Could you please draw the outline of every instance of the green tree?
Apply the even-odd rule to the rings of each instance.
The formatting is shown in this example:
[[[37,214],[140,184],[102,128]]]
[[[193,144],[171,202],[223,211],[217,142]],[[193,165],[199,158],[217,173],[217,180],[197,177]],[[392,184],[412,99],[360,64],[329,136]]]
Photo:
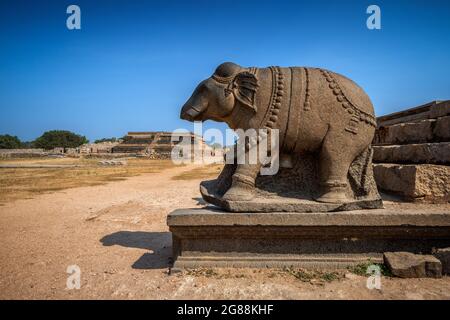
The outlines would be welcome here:
[[[21,143],[21,148],[25,149],[29,149],[34,148],[34,144],[33,143],[35,142],[31,141],[25,141]]]
[[[59,130],[46,131],[41,137],[40,137],[35,140],[33,144],[35,147],[49,150],[55,148],[59,147],[66,148],[75,148],[81,145],[89,142],[85,136],[82,136],[69,131]]]
[[[5,135],[0,135],[0,149],[18,149],[22,147],[22,144],[20,140],[17,136],[12,136],[7,134]]]

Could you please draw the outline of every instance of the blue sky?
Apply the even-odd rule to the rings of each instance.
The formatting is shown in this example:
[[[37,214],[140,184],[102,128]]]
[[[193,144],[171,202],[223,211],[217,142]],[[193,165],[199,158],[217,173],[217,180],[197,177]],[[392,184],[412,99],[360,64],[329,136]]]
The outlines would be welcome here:
[[[330,1],[246,1],[242,0],[166,1],[62,0],[46,1],[2,0],[0,6],[0,134],[9,133],[30,141],[50,129],[67,129],[85,135],[90,139],[124,135],[127,131],[172,130],[182,127],[192,130],[192,124],[179,119],[179,110],[199,81],[209,76],[217,65],[225,61],[232,61],[245,66],[308,66],[323,67],[346,75],[363,87],[371,98],[378,116],[438,99],[450,99],[450,1]],[[81,30],[67,30],[66,25],[66,7],[75,3],[81,7]],[[366,29],[366,7],[376,3],[381,9],[381,30]],[[214,123],[207,123],[206,128],[218,126]]]

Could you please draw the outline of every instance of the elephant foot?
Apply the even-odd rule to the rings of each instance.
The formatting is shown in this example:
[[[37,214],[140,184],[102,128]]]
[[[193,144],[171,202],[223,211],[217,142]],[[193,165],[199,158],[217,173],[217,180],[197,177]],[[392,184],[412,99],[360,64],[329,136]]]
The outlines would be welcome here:
[[[326,184],[325,186],[326,190],[322,195],[322,196],[316,199],[316,201],[326,203],[345,203],[349,201],[347,197],[345,192],[346,188],[346,184],[344,183],[334,183],[330,184]]]
[[[251,181],[245,181],[249,178],[233,175],[233,182],[231,187],[224,195],[221,199],[228,201],[248,201],[252,200],[255,196],[254,183],[251,183]]]
[[[238,187],[231,187],[225,194],[222,198],[223,200],[230,201],[249,201],[253,199],[254,197],[254,192],[250,191],[250,190]]]

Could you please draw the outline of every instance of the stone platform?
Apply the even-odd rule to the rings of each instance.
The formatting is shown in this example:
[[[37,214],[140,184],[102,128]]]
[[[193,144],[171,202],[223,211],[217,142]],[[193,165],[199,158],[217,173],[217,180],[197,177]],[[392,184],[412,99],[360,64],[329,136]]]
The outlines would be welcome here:
[[[388,251],[407,251],[417,253],[430,253],[433,248],[450,247],[450,212],[443,210],[439,211],[399,210],[382,209],[313,213],[296,213],[292,212],[274,213],[234,213],[226,212],[210,207],[199,209],[178,209],[168,215],[167,223],[173,236],[173,246],[174,270],[186,268],[211,267],[299,267],[332,269],[345,267],[367,261],[382,262],[382,253]]]

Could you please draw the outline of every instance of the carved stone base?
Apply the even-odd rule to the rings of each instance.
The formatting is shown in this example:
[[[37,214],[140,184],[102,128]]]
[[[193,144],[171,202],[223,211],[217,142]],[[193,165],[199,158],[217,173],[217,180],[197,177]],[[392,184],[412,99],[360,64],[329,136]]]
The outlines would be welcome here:
[[[218,195],[213,193],[215,189],[214,186],[214,181],[206,181],[201,183],[200,187],[200,191],[204,200],[225,210],[231,212],[306,212],[325,212],[346,211],[366,209],[380,209],[384,207],[381,199],[363,200],[356,200],[342,204],[336,203],[323,203],[307,199],[287,198],[275,195],[268,197],[256,190],[256,197],[250,201],[228,201],[223,199]]]
[[[230,164],[226,165],[217,179],[208,181],[203,181],[200,186],[200,191],[204,200],[227,211],[234,212],[321,212],[344,211],[367,209],[379,209],[383,208],[382,200],[378,192],[373,175],[371,160],[371,151],[369,150],[361,154],[351,165],[347,179],[347,186],[345,192],[349,202],[343,203],[326,203],[314,201],[322,195],[317,164],[317,156],[313,154],[305,154],[298,158],[292,160],[293,164],[292,168],[281,167],[277,174],[265,176],[257,175],[255,190],[255,198],[249,201],[227,201],[221,198],[230,187],[232,182],[232,177],[236,169],[236,165]]]
[[[341,268],[367,261],[382,262],[382,252],[393,251],[407,251],[415,253],[430,253],[433,248],[450,247],[450,212],[428,212],[409,210],[363,210],[328,213],[231,213],[211,208],[203,209],[179,209],[168,215],[167,223],[173,236],[173,256],[175,269],[206,267],[286,267],[290,266],[312,268]]]

